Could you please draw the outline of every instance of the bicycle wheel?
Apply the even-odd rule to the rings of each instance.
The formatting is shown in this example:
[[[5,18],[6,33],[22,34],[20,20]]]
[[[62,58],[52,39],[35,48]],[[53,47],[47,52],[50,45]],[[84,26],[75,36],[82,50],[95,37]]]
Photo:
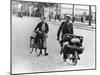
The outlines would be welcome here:
[[[72,64],[75,65],[77,64],[78,58],[77,60],[78,54],[75,50],[75,52],[72,57]]]
[[[30,38],[30,48],[32,48],[30,53],[31,55],[35,47],[34,39],[32,38]]]
[[[37,48],[41,51],[36,55],[39,56],[42,54],[42,41],[43,40],[39,39],[36,47]]]

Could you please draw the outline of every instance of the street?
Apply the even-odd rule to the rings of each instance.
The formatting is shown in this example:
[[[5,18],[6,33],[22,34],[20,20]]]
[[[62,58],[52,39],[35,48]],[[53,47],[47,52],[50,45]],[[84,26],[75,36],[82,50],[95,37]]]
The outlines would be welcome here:
[[[34,50],[32,54],[30,54],[31,49],[29,48],[30,38],[31,34],[32,36],[32,32],[40,20],[39,18],[31,17],[20,17],[12,16],[12,72],[15,73],[28,73],[37,72],[54,71],[71,70],[88,69],[94,69],[95,67],[95,31],[91,31],[80,28],[74,27],[74,34],[79,35],[84,37],[83,40],[84,40],[83,43],[84,50],[83,54],[80,55],[80,59],[75,67],[71,65],[67,63],[69,62],[64,62],[62,58],[62,55],[60,55],[60,46],[57,40],[57,31],[59,27],[59,25],[55,23],[48,21],[47,22],[49,26],[49,30],[47,42],[47,52],[50,54],[47,56],[41,55],[40,57],[36,57],[35,51]]]

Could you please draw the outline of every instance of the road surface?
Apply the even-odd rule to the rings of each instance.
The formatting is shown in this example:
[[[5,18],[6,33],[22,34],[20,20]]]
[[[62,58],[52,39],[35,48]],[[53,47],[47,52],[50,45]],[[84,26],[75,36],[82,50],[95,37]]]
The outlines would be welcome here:
[[[59,25],[55,23],[48,21],[46,22],[49,24],[49,28],[50,30],[48,34],[48,38],[47,43],[48,48],[47,50],[49,54],[48,56],[43,56],[43,55],[39,57],[36,57],[36,55],[33,51],[33,54],[30,54],[31,49],[29,47],[29,43],[30,39],[29,37],[31,36],[32,32],[40,20],[39,18],[29,17],[23,17],[23,18],[12,16],[12,72],[15,73],[28,73],[35,72],[54,71],[71,70],[88,69],[94,69],[95,67],[95,31],[93,31],[85,30],[81,28],[82,29],[75,27],[74,28],[74,33],[78,35],[80,35],[84,37],[83,45],[85,49],[83,53],[83,54],[80,55],[80,59],[77,64],[76,66],[71,66],[73,65],[68,64],[68,62],[63,62],[62,55],[60,55],[60,47],[58,41],[56,40],[57,32],[57,31],[59,27]]]

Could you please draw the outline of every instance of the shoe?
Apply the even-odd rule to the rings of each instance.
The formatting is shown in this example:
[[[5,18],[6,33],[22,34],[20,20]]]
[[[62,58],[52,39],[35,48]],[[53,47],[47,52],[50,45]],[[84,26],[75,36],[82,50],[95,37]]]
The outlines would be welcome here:
[[[36,56],[39,57],[41,55],[39,54]]]
[[[32,52],[29,53],[32,54]]]
[[[49,55],[47,54],[49,53],[45,53],[45,56]]]
[[[36,56],[38,57],[43,54],[41,53],[40,53]]]
[[[80,60],[80,57],[77,58]]]
[[[60,51],[60,55],[62,55],[62,51]]]

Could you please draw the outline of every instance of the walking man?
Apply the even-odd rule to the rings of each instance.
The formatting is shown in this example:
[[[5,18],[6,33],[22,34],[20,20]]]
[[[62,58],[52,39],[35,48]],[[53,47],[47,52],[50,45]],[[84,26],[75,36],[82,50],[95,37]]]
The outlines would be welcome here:
[[[66,21],[62,22],[58,30],[57,35],[57,39],[59,42],[60,33],[62,33],[61,37],[60,46],[61,44],[61,49],[60,54],[64,53],[63,50],[63,42],[65,42],[65,37],[66,35],[64,34],[73,34],[73,24],[69,21],[71,20],[70,16],[66,16]],[[67,57],[66,56],[65,54],[63,58]]]

